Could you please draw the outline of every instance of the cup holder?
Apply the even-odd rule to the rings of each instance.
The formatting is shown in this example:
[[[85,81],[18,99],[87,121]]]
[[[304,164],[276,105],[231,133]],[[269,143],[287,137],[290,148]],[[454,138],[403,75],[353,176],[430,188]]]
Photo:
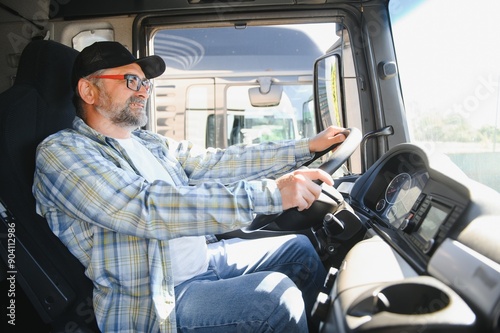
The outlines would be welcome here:
[[[339,298],[339,302],[345,306],[344,322],[346,326],[345,332],[356,333],[387,332],[406,332],[417,333],[422,331],[439,333],[458,332],[477,332],[476,317],[474,313],[466,303],[449,287],[440,281],[430,276],[419,276],[401,280],[371,285],[362,286],[344,291]]]
[[[405,284],[400,284],[388,286],[380,290],[376,298],[384,298],[383,304],[385,308],[384,310],[389,312],[401,314],[427,314],[442,310],[450,304],[450,299],[445,292],[432,286],[416,283],[403,283]]]
[[[358,317],[375,314],[384,311],[397,314],[406,315],[419,315],[432,313],[445,309],[450,303],[450,297],[443,290],[431,285],[411,282],[388,285],[374,289],[362,295],[352,304],[347,313],[350,315]]]

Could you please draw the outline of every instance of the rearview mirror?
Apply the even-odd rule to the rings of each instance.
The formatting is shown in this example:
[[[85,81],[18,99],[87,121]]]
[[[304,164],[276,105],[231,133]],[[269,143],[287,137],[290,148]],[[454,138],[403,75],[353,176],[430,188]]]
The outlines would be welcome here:
[[[260,77],[258,80],[260,87],[249,88],[249,98],[250,102],[253,107],[271,107],[279,105],[280,103],[283,89],[282,86],[277,85],[272,82],[271,78],[265,77]]]
[[[330,54],[317,60],[314,67],[315,102],[316,112],[319,116],[317,118],[318,128],[322,129],[332,125],[341,126],[342,122],[342,114],[343,114],[341,97],[342,98],[340,82],[340,75],[339,56],[335,54]]]

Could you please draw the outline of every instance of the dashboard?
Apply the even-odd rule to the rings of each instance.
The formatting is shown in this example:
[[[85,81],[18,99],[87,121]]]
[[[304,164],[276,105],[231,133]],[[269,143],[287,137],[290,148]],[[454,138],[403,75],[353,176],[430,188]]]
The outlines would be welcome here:
[[[446,332],[455,330],[500,332],[500,231],[500,193],[471,180],[444,155],[433,154],[413,144],[401,144],[391,149],[342,193],[356,214],[369,230],[365,239],[354,246],[349,252],[339,270],[335,286],[330,295],[334,309],[325,322],[324,332],[335,331],[334,325],[343,325],[342,331],[350,332],[384,329],[391,325],[401,330],[414,331],[420,320],[427,325],[436,325],[436,332]],[[431,300],[438,300],[443,306],[438,309],[431,309]]]
[[[425,272],[427,264],[433,251],[449,236],[451,231],[460,228],[459,221],[462,212],[468,204],[468,190],[457,183],[456,178],[465,177],[461,172],[459,176],[451,174],[451,166],[444,174],[433,168],[426,152],[413,146],[401,146],[380,160],[362,176],[358,179],[351,194],[351,200],[370,225],[377,230],[421,273]],[[445,167],[444,163],[440,160],[439,167]]]

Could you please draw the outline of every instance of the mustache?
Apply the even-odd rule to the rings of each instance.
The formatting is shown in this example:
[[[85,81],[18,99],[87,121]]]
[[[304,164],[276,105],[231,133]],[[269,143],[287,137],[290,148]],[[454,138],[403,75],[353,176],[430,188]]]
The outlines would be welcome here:
[[[128,104],[133,103],[142,104],[146,105],[146,103],[147,99],[139,97],[135,97],[133,96],[129,98],[128,103]]]

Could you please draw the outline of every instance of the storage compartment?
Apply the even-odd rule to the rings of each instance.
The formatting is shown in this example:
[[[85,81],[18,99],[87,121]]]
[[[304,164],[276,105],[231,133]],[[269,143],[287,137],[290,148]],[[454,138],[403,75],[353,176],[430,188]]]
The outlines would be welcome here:
[[[469,307],[453,290],[436,279],[428,276],[420,276],[402,280],[367,286],[362,286],[345,291],[339,296],[334,305],[343,319],[335,318],[338,323],[343,322],[345,332],[442,332],[474,332],[476,327],[476,316]]]
[[[466,302],[452,289],[434,277],[417,275],[398,254],[378,237],[373,237],[357,244],[348,254],[338,273],[336,282],[330,294],[331,301],[328,313],[322,324],[321,333],[341,332],[345,333],[358,332],[403,332],[407,333],[438,332],[477,332],[478,328],[476,316]]]
[[[407,283],[403,282],[368,291],[355,301],[348,311],[348,315],[357,316],[372,315],[382,311],[386,311],[391,313],[411,315],[423,314],[427,314],[442,310],[450,305],[450,299],[448,295],[440,289],[430,285],[419,283]]]

